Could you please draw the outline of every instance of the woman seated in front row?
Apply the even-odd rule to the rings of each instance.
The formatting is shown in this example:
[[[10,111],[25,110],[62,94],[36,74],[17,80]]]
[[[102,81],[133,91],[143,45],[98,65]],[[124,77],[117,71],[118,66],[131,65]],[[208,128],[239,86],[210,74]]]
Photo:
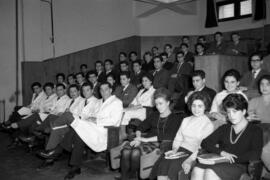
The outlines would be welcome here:
[[[151,114],[151,116],[141,123],[137,129],[136,134],[136,138],[125,146],[121,153],[121,178],[116,178],[119,179],[126,180],[130,178],[135,176],[139,169],[140,165],[140,156],[147,153],[153,152],[156,148],[160,148],[162,152],[171,149],[172,141],[175,136],[184,116],[183,114],[179,115],[172,113],[169,107],[170,103],[170,92],[164,88],[160,88],[155,91],[154,96],[154,100],[156,107],[158,111]],[[147,135],[143,135],[144,132]]]
[[[183,169],[186,175],[188,174],[194,161],[196,160],[197,154],[202,140],[212,133],[214,128],[212,123],[210,119],[204,113],[209,110],[210,102],[210,97],[204,92],[195,92],[188,98],[188,107],[192,113],[192,115],[184,119],[174,139],[171,151],[165,153],[159,161],[155,165],[152,171],[152,177],[150,178],[155,178],[155,175],[157,175],[159,180],[178,180],[178,172]],[[182,152],[183,156],[176,157],[177,152]]]
[[[259,160],[261,155],[263,143],[263,139],[262,130],[254,124],[249,123],[245,116],[247,115],[248,103],[246,99],[240,94],[229,94],[223,101],[223,106],[227,113],[228,118],[230,122],[229,124],[226,124],[220,127],[213,133],[202,142],[202,148],[206,150],[211,153],[215,153],[224,157],[230,161],[227,163],[219,163],[214,165],[210,165],[198,164],[193,168],[191,180],[239,180],[242,174],[246,172],[248,163],[253,160]]]

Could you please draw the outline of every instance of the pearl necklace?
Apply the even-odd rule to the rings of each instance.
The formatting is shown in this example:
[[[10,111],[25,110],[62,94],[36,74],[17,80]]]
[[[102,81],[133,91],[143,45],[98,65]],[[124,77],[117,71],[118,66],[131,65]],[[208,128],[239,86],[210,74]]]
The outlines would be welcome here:
[[[231,126],[230,135],[230,143],[232,144],[236,144],[239,139],[245,130],[247,128],[248,124],[244,127],[246,128],[243,128],[240,132],[240,134],[239,132],[235,140],[233,142],[232,137],[233,126]]]

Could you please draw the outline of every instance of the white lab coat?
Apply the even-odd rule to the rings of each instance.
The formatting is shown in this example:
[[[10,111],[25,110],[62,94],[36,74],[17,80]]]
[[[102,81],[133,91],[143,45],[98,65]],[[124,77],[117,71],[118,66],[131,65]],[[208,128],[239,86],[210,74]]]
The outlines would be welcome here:
[[[31,111],[32,110],[36,110],[40,109],[40,107],[42,103],[46,98],[47,96],[43,90],[41,93],[40,92],[36,98],[35,97],[35,93],[33,94],[30,106]]]
[[[80,96],[78,97],[74,100],[74,102],[70,107],[70,103],[69,106],[69,108],[68,106],[70,112],[75,116],[80,116],[81,113],[84,106],[85,100],[85,99]],[[70,102],[71,104],[71,101]]]
[[[57,98],[52,98],[51,99],[52,100],[47,102],[47,107],[44,107],[44,109],[46,113],[42,112],[39,113],[40,119],[43,121],[47,118],[49,114],[58,115],[59,113],[63,113],[68,107],[71,101],[71,100],[67,95],[63,95],[59,100],[57,96],[55,97]],[[50,99],[50,98],[49,97],[48,101]]]
[[[97,152],[99,152],[103,151],[107,149],[107,129],[103,127],[106,126],[119,126],[120,124],[121,119],[123,111],[123,108],[122,101],[115,96],[113,94],[112,96],[108,98],[104,103],[102,99],[95,103],[96,105],[97,111],[95,115],[96,119],[96,123],[89,121],[82,120],[78,118],[77,118],[72,122],[71,126],[85,143],[88,147]]]
[[[125,113],[123,118],[122,125],[128,125],[130,120],[133,119],[138,119],[142,121],[146,119],[146,110],[143,106],[152,107],[154,106],[153,95],[155,91],[155,90],[152,85],[147,92],[146,90],[146,92],[143,93],[144,89],[141,89],[138,93],[137,95],[132,102],[131,105],[137,106],[141,106],[142,107],[138,108],[126,108],[124,111]]]

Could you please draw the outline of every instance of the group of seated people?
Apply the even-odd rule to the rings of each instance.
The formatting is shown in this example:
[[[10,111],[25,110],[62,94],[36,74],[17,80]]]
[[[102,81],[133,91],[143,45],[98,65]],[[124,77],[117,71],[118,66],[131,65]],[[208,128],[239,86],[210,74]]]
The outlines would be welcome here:
[[[88,71],[86,64],[82,64],[78,73],[68,75],[65,83],[65,76],[62,72],[56,75],[56,83],[47,82],[43,86],[38,82],[34,82],[31,87],[33,94],[31,102],[28,106],[15,107],[9,118],[2,126],[9,131],[14,139],[12,147],[22,141],[32,146],[39,140],[45,138],[45,149],[38,153],[39,157],[45,159],[40,169],[51,165],[57,160],[64,150],[71,152],[69,163],[71,168],[64,179],[70,179],[81,173],[81,166],[83,161],[86,146],[95,152],[101,152],[107,150],[108,127],[113,126],[120,127],[121,140],[125,141],[121,153],[120,170],[121,176],[115,178],[123,180],[137,178],[140,165],[140,157],[159,148],[162,155],[154,164],[149,178],[161,180],[178,180],[179,171],[184,171],[184,176],[193,180],[201,180],[239,179],[241,175],[247,171],[247,166],[250,161],[262,159],[266,167],[270,169],[270,143],[263,145],[263,134],[261,129],[252,122],[257,121],[268,124],[270,115],[270,75],[268,71],[263,69],[263,57],[257,53],[252,54],[249,60],[252,70],[242,75],[236,70],[231,68],[225,72],[222,81],[224,89],[218,93],[214,90],[206,86],[206,76],[204,70],[194,70],[194,55],[188,51],[189,46],[186,42],[181,45],[181,51],[176,51],[175,60],[171,55],[173,50],[171,45],[165,45],[164,52],[159,54],[157,47],[144,54],[144,61],[138,60],[137,53],[132,51],[129,55],[129,61],[125,52],[119,53],[119,62],[115,66],[112,60],[96,61],[94,70]],[[201,149],[224,157],[231,163],[223,163],[212,165],[207,165],[195,162]],[[216,32],[217,49],[213,52],[218,53],[218,49],[223,48],[220,41],[222,34]],[[184,155],[177,158],[170,158],[181,151]],[[236,54],[246,54],[240,50],[234,49]],[[234,34],[232,39],[237,39],[238,34]],[[173,97],[178,94],[177,98]]]

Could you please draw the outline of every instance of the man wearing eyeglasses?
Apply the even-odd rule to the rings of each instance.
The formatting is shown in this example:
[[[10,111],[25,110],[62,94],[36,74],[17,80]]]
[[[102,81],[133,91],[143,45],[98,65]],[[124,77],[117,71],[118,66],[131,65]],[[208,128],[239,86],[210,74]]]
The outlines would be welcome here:
[[[249,99],[259,96],[258,83],[261,77],[266,74],[269,74],[269,72],[261,67],[263,67],[263,58],[259,53],[255,53],[250,56],[250,64],[252,69],[244,74],[240,82],[240,89],[244,91],[247,95]]]

